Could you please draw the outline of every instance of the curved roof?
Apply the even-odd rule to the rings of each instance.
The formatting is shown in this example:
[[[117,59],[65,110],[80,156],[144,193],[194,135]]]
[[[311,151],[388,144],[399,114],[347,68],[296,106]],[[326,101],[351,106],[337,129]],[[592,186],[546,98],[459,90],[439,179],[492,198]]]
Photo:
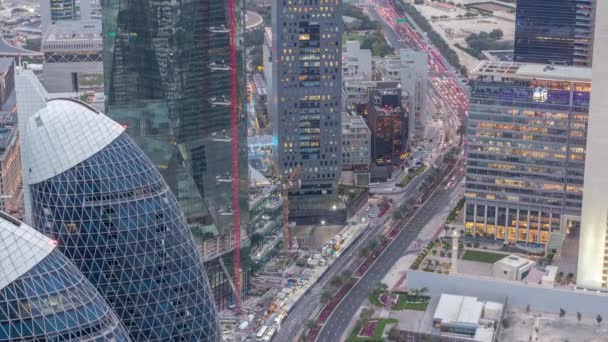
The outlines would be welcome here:
[[[105,147],[124,132],[124,128],[100,112],[79,101],[68,99],[58,99],[49,101],[45,107],[28,119],[22,141],[24,180],[25,184],[34,184],[55,176],[75,166],[93,155]]]
[[[56,243],[29,226],[20,222],[4,213],[0,213],[0,290],[27,272],[35,266],[54,250]]]

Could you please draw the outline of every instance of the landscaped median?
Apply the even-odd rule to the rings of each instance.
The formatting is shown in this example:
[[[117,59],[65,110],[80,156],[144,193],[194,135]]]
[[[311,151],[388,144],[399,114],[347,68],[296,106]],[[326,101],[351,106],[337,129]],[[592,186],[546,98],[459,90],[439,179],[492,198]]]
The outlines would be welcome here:
[[[417,176],[424,172],[427,167],[426,165],[423,165],[418,168],[412,171],[408,171],[408,174],[396,185],[399,187],[406,187],[409,182]]]
[[[386,325],[391,324],[397,324],[399,320],[391,318],[385,319],[373,319],[367,322],[360,320],[356,323],[355,327],[350,334],[347,340],[349,342],[357,342],[361,341],[370,342],[380,342],[384,341],[383,335]]]

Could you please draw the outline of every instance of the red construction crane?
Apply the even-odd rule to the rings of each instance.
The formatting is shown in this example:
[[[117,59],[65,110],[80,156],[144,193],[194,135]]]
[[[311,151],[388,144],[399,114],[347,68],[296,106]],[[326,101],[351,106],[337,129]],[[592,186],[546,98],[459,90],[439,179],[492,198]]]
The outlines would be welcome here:
[[[236,26],[236,0],[228,0],[228,19],[230,59],[229,63],[230,71],[230,114],[231,136],[232,170],[232,180],[231,184],[232,188],[232,203],[233,225],[234,251],[234,282],[236,290],[235,301],[236,310],[237,314],[241,312],[241,298],[242,288],[241,281],[240,244],[241,240],[240,221],[239,160],[239,131],[238,126],[239,114],[238,79],[237,75]]]

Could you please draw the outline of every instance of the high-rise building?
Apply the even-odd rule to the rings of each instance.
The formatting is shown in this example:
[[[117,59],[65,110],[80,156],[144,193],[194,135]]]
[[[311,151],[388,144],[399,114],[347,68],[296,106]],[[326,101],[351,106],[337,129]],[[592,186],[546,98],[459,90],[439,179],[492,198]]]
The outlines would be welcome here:
[[[591,73],[590,68],[504,62],[483,62],[473,72],[467,135],[466,206],[465,230],[467,234],[501,240],[513,244],[545,245],[550,254],[560,247],[569,227],[576,229],[580,219],[583,185],[587,123],[589,104]]]
[[[595,38],[594,60],[599,61],[593,65],[592,73],[593,77],[587,141],[587,153],[585,169],[585,181],[579,247],[579,253],[577,275],[577,285],[581,287],[593,288],[608,287],[608,195],[608,179],[606,173],[608,158],[608,142],[605,137],[608,126],[608,67],[605,62],[608,57],[608,46],[600,44],[608,41],[608,2],[599,0],[596,9]]]
[[[20,142],[17,127],[17,119],[15,113],[9,112],[0,113],[0,210],[8,213],[22,220],[24,214],[23,210],[22,191],[22,170],[21,165]]]
[[[425,112],[425,105],[427,93],[427,85],[429,81],[428,60],[427,52],[423,50],[400,49],[399,55],[400,59],[400,66],[399,71],[402,90],[404,93],[409,94],[410,103],[410,115],[408,119],[408,138],[413,139],[415,131],[416,116]]]
[[[119,319],[96,289],[82,274],[59,250],[57,242],[41,234],[32,228],[10,216],[0,212],[0,341],[109,341],[124,342],[129,341],[129,337]]]
[[[595,0],[518,0],[516,10],[516,22],[514,62],[566,65],[591,66],[593,43],[593,25]]]
[[[372,153],[372,162],[379,166],[391,166],[389,170],[400,165],[403,159],[401,157],[406,152],[408,137],[408,116],[412,114],[407,112],[403,105],[402,98],[401,89],[398,82],[381,82],[377,87],[369,89],[368,98],[367,120],[371,133],[372,141],[371,145]]]
[[[221,309],[233,301],[230,280],[233,276],[225,274],[218,258],[225,257],[224,264],[233,265],[235,241],[247,243],[247,235],[243,232],[240,239],[234,237],[234,217],[239,221],[241,229],[247,228],[248,212],[248,198],[246,128],[246,117],[243,104],[245,83],[242,47],[243,29],[241,0],[236,0],[236,8],[229,9],[231,1],[217,0],[164,3],[147,0],[127,0],[123,2],[104,1],[102,5],[103,17],[103,54],[106,101],[106,114],[127,128],[127,132],[156,165],[178,199],[198,243],[206,246],[204,256],[216,300]],[[229,19],[231,15],[236,16],[236,23],[232,31]],[[247,267],[243,266],[243,278],[247,278]]]
[[[342,69],[343,70],[342,75],[344,81],[371,81],[373,76],[372,69],[372,51],[369,49],[361,49],[360,42],[356,40],[352,41],[347,41],[343,52]]]
[[[10,57],[0,58],[0,110],[12,110],[12,108],[4,108],[6,104],[14,90],[14,58]]]
[[[273,88],[272,104],[275,108],[274,134],[278,139],[277,154],[276,159],[278,168],[283,177],[289,177],[298,169],[301,187],[289,190],[290,216],[296,217],[305,212],[312,219],[323,211],[335,206],[338,200],[337,184],[340,177],[341,165],[342,24],[342,0],[329,0],[324,2],[296,1],[288,2],[274,1],[272,10],[273,56]]]
[[[119,316],[133,340],[159,341],[174,340],[203,341],[219,339],[218,319],[201,257],[177,201],[155,166],[125,132],[125,128],[94,109],[76,100],[56,99],[45,102],[39,98],[39,93],[17,94],[22,140],[22,155],[27,216],[36,229],[56,240],[61,251],[75,264],[97,289]],[[18,78],[18,90],[27,89],[19,84],[23,79]]]
[[[101,21],[58,21],[42,34],[41,51],[44,55],[43,72],[44,85],[49,93],[59,93],[93,91],[103,91],[103,73],[102,52]]]

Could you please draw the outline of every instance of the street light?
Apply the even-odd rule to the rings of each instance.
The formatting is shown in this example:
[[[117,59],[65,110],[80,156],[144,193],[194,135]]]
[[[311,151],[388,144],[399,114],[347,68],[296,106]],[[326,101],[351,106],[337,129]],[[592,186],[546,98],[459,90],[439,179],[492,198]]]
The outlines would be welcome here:
[[[321,225],[325,225],[326,221],[325,220],[321,220]]]
[[[335,204],[332,205],[332,210],[335,211],[337,210],[337,205]]]

